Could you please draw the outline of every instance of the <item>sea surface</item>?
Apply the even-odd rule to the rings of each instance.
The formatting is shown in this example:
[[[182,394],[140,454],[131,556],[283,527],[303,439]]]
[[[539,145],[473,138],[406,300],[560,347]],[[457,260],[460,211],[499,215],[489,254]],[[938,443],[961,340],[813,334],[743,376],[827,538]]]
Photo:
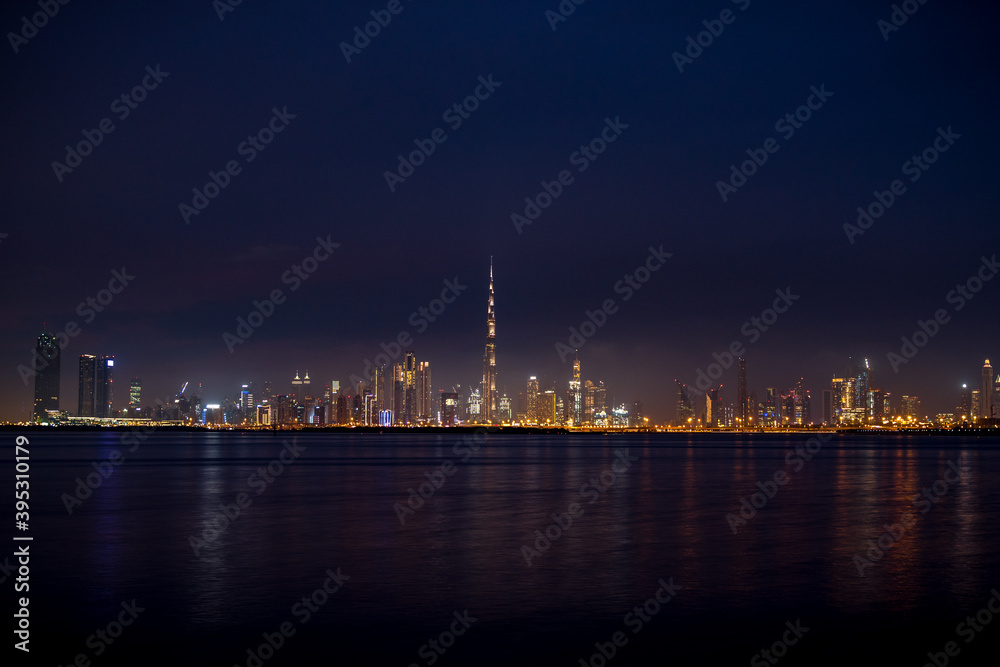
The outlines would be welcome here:
[[[13,499],[5,510],[12,523],[0,536],[30,535],[31,662],[21,664],[92,665],[506,665],[925,665],[936,655],[954,665],[997,664],[1000,618],[987,608],[1000,584],[1000,439],[877,435],[830,436],[823,441],[800,435],[679,434],[623,435],[252,434],[172,432],[27,432],[30,454],[30,527],[25,533],[13,528]],[[15,574],[6,566],[0,577],[11,638]],[[14,433],[4,432],[3,484],[13,486]],[[20,543],[8,542],[5,565]]]

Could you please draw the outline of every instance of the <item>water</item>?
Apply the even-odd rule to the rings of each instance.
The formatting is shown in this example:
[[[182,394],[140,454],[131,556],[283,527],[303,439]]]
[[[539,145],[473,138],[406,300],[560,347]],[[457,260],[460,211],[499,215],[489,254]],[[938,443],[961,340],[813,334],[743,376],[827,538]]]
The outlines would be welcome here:
[[[955,664],[993,664],[1000,639],[1000,619],[980,627],[970,644],[955,626],[984,607],[1000,584],[1000,441],[967,437],[838,436],[807,453],[803,436],[661,435],[489,436],[476,452],[458,435],[243,435],[157,431],[131,451],[120,433],[31,433],[31,661],[70,665],[80,653],[96,664],[257,665],[249,654],[285,624],[286,634],[260,664],[471,665],[602,665],[595,642],[614,652],[607,665],[746,664],[776,641],[781,664],[924,664],[950,640],[960,649]],[[69,514],[65,503],[81,480],[117,450],[127,459]],[[867,564],[853,559],[910,512],[903,534]],[[221,505],[245,505],[220,533],[204,532]],[[440,485],[423,505],[399,518],[412,489],[432,490],[428,475]],[[92,635],[122,616],[131,623],[110,644]],[[742,524],[736,520],[743,498],[763,506]],[[554,528],[554,512],[566,526],[572,503],[580,505],[566,530]],[[933,500],[913,502],[926,486]],[[536,543],[536,529],[555,538]],[[135,599],[134,620],[122,607]],[[769,486],[779,470],[789,478]],[[216,538],[193,547],[190,538]]]

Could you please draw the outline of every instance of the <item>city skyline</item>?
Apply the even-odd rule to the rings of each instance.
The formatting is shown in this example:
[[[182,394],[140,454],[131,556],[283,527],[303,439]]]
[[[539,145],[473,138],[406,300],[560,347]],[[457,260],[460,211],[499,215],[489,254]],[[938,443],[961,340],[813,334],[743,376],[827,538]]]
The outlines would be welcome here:
[[[341,395],[339,379],[330,381],[319,398],[306,388],[311,384],[308,369],[303,379],[296,369],[289,393],[273,392],[271,381],[265,380],[262,394],[251,380],[239,394],[216,395],[214,404],[203,396],[200,381],[192,418],[208,422],[199,405],[222,410],[221,423],[244,424],[405,426],[468,423],[493,424],[510,423],[570,426],[641,426],[645,412],[641,398],[594,405],[594,383],[588,378],[584,392],[578,349],[564,394],[555,378],[539,384],[535,375],[528,378],[526,391],[497,390],[495,301],[493,263],[490,257],[487,320],[482,380],[476,389],[466,384],[467,397],[462,394],[460,382],[433,394],[430,361],[417,361],[415,352],[398,344],[375,357],[376,363],[365,360],[367,379],[353,374],[350,379],[351,390]],[[829,388],[820,388],[819,416],[813,413],[813,396],[800,377],[789,391],[766,386],[762,402],[748,385],[747,360],[735,346],[698,373],[698,383],[691,388],[675,378],[674,415],[650,424],[734,428],[821,424],[853,426],[884,423],[899,419],[968,422],[994,418],[994,378],[989,358],[985,360],[978,389],[969,389],[966,382],[954,408],[923,413],[918,393],[897,394],[896,403],[876,379],[875,370],[867,357],[856,363],[849,357],[844,372],[833,374]],[[73,416],[103,418],[122,416],[122,408],[113,409],[113,355],[83,355],[79,357],[78,408]],[[22,377],[34,377],[33,421],[43,421],[46,410],[59,409],[61,356],[58,337],[44,332],[37,338],[32,368],[19,367]],[[723,383],[714,382],[735,364],[738,374],[735,400],[727,400]],[[131,377],[125,416],[141,407],[141,379]],[[249,407],[243,404],[247,395],[267,395],[265,400]],[[243,418],[233,422],[226,411],[238,406]],[[176,395],[178,403],[186,398],[183,387]],[[443,292],[438,315],[447,307]],[[606,398],[605,382],[599,380],[601,395]],[[631,405],[636,415],[624,417]],[[402,353],[402,361],[388,363]]]

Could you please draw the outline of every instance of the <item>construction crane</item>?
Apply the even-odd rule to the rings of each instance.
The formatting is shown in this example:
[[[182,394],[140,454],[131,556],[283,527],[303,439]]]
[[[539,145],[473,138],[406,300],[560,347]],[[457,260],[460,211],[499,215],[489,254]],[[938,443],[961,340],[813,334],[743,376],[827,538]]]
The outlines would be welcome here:
[[[189,383],[186,381],[182,387],[182,388],[178,394],[178,396],[183,395]]]

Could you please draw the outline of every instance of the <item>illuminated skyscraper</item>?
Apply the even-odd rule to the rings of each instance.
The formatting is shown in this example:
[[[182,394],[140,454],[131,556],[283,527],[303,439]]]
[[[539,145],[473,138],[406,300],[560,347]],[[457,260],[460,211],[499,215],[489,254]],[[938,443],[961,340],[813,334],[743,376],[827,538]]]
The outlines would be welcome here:
[[[130,381],[129,398],[129,408],[132,410],[137,410],[140,408],[141,398],[141,378],[136,377],[132,377]]]
[[[498,421],[508,423],[512,421],[511,398],[503,394],[498,401],[498,416],[497,414]]]
[[[532,376],[528,379],[526,391],[526,413],[527,423],[532,424],[537,423],[539,418],[538,405],[539,384],[536,376]]]
[[[993,390],[993,370],[988,359],[986,359],[982,372],[981,403],[982,401],[982,417],[990,420],[993,416],[993,405],[994,401]]]
[[[541,425],[552,425],[556,423],[557,405],[555,390],[548,390],[537,395],[536,404],[538,415],[538,423]]]
[[[417,364],[416,377],[416,383],[417,417],[421,423],[428,423],[432,420],[433,414],[433,409],[431,397],[431,373],[429,362],[424,361]]]
[[[446,392],[442,391],[440,395],[440,415],[441,425],[446,426],[453,426],[456,424],[458,401],[458,392]]]
[[[583,408],[580,375],[580,360],[576,358],[573,364],[573,378],[569,383],[569,395],[570,402],[569,411],[573,426],[578,426],[582,425]]]
[[[60,350],[57,339],[52,335],[44,333],[38,337],[35,352],[34,403],[33,416],[36,420],[46,417],[46,410],[59,410],[60,378]]]
[[[496,422],[497,406],[496,383],[495,336],[495,317],[492,257],[491,256],[487,332],[483,364],[483,376],[481,392],[481,405],[480,422],[491,424]]]
[[[415,423],[418,415],[417,396],[417,363],[413,351],[408,351],[405,355],[403,366],[403,403],[402,410],[403,420],[406,425],[410,425]]]

